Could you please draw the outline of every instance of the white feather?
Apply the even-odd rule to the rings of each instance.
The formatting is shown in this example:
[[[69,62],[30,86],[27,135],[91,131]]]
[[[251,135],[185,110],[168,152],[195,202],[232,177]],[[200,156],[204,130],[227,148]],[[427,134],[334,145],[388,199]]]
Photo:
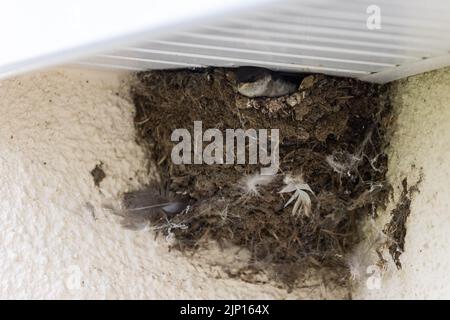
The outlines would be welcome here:
[[[245,193],[250,195],[253,196],[259,196],[259,190],[261,186],[265,186],[269,184],[273,181],[274,177],[274,175],[270,175],[252,174],[254,175],[249,175],[244,177],[241,182],[241,185]]]
[[[303,176],[294,177],[287,175],[284,180],[285,185],[279,193],[287,193],[294,192],[293,194],[285,204],[284,206],[285,208],[295,201],[292,212],[293,216],[298,216],[303,214],[310,217],[311,207],[311,200],[309,194],[305,191],[307,191],[314,195],[314,193],[308,184],[304,182]]]

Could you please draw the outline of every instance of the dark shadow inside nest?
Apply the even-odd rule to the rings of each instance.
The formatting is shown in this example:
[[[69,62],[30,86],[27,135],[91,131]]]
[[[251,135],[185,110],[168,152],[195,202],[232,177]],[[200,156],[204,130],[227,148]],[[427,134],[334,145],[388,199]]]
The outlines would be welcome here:
[[[385,203],[388,187],[385,180],[387,158],[384,152],[388,140],[386,132],[391,120],[390,110],[385,87],[346,78],[312,75],[303,79],[298,90],[287,96],[275,98],[246,98],[237,93],[233,69],[217,69],[141,72],[132,90],[136,113],[135,123],[139,138],[148,148],[150,156],[157,167],[165,189],[153,186],[126,194],[124,220],[129,227],[148,222],[162,235],[175,237],[173,247],[186,253],[197,250],[210,239],[224,246],[231,244],[247,249],[252,256],[248,266],[258,272],[265,272],[273,280],[291,289],[311,268],[331,270],[336,282],[345,283],[349,275],[344,257],[362,237],[357,226],[363,218],[374,214],[377,208]],[[170,140],[173,129],[184,128],[191,131],[196,120],[202,120],[204,128],[217,128],[223,132],[227,129],[278,128],[280,133],[280,165],[278,173],[269,180],[258,177],[260,165],[176,165],[171,162],[171,151],[175,144]]]

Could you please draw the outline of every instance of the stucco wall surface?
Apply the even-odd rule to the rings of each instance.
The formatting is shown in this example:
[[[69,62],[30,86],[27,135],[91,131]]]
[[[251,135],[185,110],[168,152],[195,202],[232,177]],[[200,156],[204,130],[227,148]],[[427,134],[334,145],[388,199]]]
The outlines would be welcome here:
[[[377,222],[369,227],[372,234],[380,233],[384,225],[389,219],[390,210],[398,199],[401,189],[401,182],[406,176],[410,185],[414,184],[422,174],[423,178],[419,186],[420,192],[412,196],[411,213],[407,221],[407,232],[405,240],[405,252],[401,255],[402,269],[398,271],[390,260],[386,271],[381,273],[381,280],[376,286],[373,278],[367,287],[366,279],[353,297],[359,298],[404,299],[450,299],[450,67],[405,79],[392,84],[392,97],[397,119],[395,131],[389,151],[389,163],[388,178],[395,190],[394,200],[385,213],[381,215]]]
[[[205,257],[189,258],[168,250],[164,239],[155,240],[153,234],[146,230],[135,232],[123,229],[115,216],[103,208],[104,204],[116,203],[120,194],[149,180],[144,152],[134,141],[133,108],[126,94],[126,86],[120,81],[127,78],[122,74],[71,69],[58,69],[0,81],[0,255],[0,298],[260,298],[338,298],[346,296],[346,291],[331,290],[313,278],[305,288],[289,293],[270,284],[257,285],[227,278],[220,270],[205,262]],[[379,236],[399,195],[401,181],[405,176],[413,184],[423,174],[420,192],[413,197],[411,214],[408,220],[405,251],[401,257],[403,268],[399,272],[390,261],[378,287],[367,286],[367,277],[361,277],[353,298],[450,298],[450,195],[450,69],[444,69],[396,82],[393,88],[393,101],[398,119],[391,146],[388,178],[396,191],[388,210],[374,223],[368,225],[368,234],[373,234],[372,241]],[[90,171],[101,162],[106,175],[99,188],[95,186]],[[353,257],[353,261],[370,260],[363,256],[373,244],[369,242]],[[236,254],[227,254],[222,258],[226,263],[236,258]],[[367,263],[358,266],[364,271]]]

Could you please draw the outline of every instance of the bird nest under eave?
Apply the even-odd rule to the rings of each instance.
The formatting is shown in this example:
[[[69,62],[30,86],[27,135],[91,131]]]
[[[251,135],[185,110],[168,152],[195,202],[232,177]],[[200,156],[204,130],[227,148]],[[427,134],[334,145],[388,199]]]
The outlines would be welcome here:
[[[360,239],[358,221],[376,212],[377,207],[385,203],[388,187],[385,181],[387,158],[384,152],[388,140],[386,134],[391,118],[385,87],[350,79],[316,75],[301,76],[297,78],[298,84],[289,94],[281,97],[246,97],[237,92],[240,86],[234,69],[215,69],[141,72],[137,74],[137,81],[131,90],[136,110],[135,122],[139,138],[146,147],[160,174],[160,181],[125,195],[124,224],[133,229],[148,225],[171,241],[171,246],[182,251],[200,250],[210,241],[215,241],[223,246],[237,246],[247,249],[251,255],[247,269],[267,274],[269,278],[292,288],[310,267],[336,270],[336,279],[345,282],[348,272],[344,257]],[[218,129],[225,137],[227,129],[279,129],[279,166],[275,176],[260,175],[260,170],[267,166],[255,164],[174,164],[171,158],[172,150],[177,143],[171,140],[172,131],[182,128],[193,133],[195,121],[201,121],[203,130],[211,128]],[[240,272],[235,272],[233,276],[241,276]]]

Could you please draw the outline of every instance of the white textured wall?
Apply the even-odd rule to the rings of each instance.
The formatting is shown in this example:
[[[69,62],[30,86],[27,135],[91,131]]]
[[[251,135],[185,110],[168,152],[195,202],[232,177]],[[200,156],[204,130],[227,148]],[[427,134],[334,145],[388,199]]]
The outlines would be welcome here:
[[[254,285],[218,276],[220,270],[167,251],[164,241],[156,241],[150,232],[133,232],[122,229],[114,216],[102,209],[102,204],[116,199],[119,193],[146,181],[144,153],[134,142],[133,107],[123,96],[118,74],[67,70],[53,70],[0,82],[0,284],[0,298],[267,298],[342,297],[344,293],[330,290],[311,278],[312,288],[294,291],[291,295],[270,285]],[[417,177],[417,168],[423,167],[424,180],[413,202],[406,241],[406,252],[402,255],[403,271],[397,271],[391,266],[383,276],[380,290],[368,290],[364,284],[353,295],[358,298],[450,298],[450,200],[449,196],[450,164],[450,69],[414,77],[397,84],[395,98],[399,125],[390,149],[389,178],[397,187],[404,176],[410,176],[412,181]],[[102,160],[107,176],[98,190],[94,185],[90,172]],[[378,229],[389,218],[385,215],[378,222]],[[95,220],[87,205],[88,201],[95,209]]]
[[[403,267],[399,272],[391,263],[382,277],[381,286],[379,290],[369,290],[364,284],[355,297],[364,298],[401,299],[405,298],[416,299],[450,299],[450,68],[415,76],[395,83],[393,97],[398,119],[398,126],[391,144],[388,177],[395,187],[397,200],[402,179],[407,176],[410,183],[416,182],[421,167],[423,175],[423,181],[419,187],[420,192],[414,196],[411,214],[408,218],[405,251],[400,257]],[[377,223],[379,230],[390,217],[384,213]]]
[[[114,216],[102,209],[102,203],[117,199],[118,194],[147,180],[143,150],[134,143],[133,106],[118,94],[121,88],[118,74],[67,70],[54,70],[0,81],[0,298],[262,298],[335,297],[338,293],[328,291],[321,285],[288,294],[269,285],[254,285],[219,277],[220,270],[193,262],[175,252],[168,253],[164,241],[156,241],[150,232],[134,232],[122,229]],[[95,187],[90,172],[101,160],[104,164],[106,176],[99,189]],[[95,217],[86,205],[87,201],[95,208]],[[226,259],[233,259],[234,255],[229,255]]]

